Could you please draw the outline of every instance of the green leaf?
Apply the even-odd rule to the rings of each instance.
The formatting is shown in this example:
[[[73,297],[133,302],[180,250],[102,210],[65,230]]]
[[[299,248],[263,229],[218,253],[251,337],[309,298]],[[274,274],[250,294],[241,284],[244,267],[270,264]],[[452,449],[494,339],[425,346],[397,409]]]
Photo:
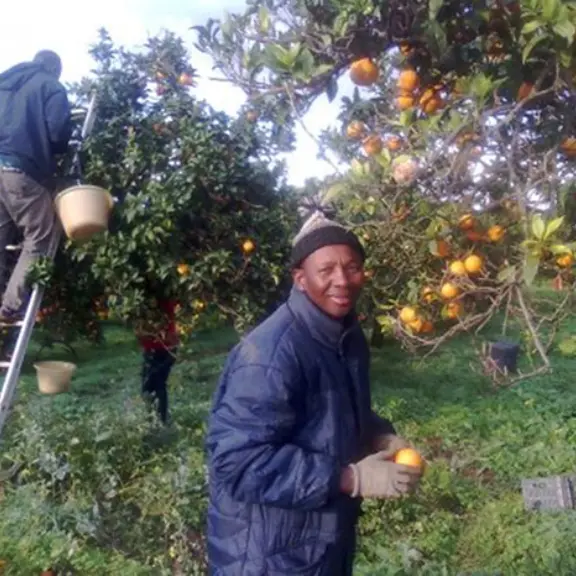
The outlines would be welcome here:
[[[558,35],[564,38],[568,43],[569,46],[573,43],[576,32],[576,27],[568,20],[563,20],[565,21],[560,21],[553,26],[553,31]]]
[[[552,220],[547,223],[544,235],[544,239],[547,239],[560,229],[564,221],[564,216],[562,216]]]
[[[534,48],[541,42],[548,39],[549,35],[546,33],[542,33],[531,38],[531,39],[524,48],[522,52],[522,63],[525,64]]]
[[[339,182],[334,184],[330,187],[328,189],[323,196],[322,200],[326,203],[339,198],[348,191],[348,188],[344,182]]]
[[[532,252],[529,252],[526,256],[524,261],[523,272],[523,279],[526,285],[529,286],[532,284],[538,272],[540,261],[539,255]]]
[[[549,249],[554,255],[567,254],[571,254],[574,252],[573,251],[569,246],[561,244],[555,244],[551,246],[550,245]]]
[[[497,276],[497,280],[504,283],[511,282],[514,278],[516,274],[516,267],[512,265],[506,267],[500,271]]]
[[[336,77],[329,77],[326,87],[326,94],[329,102],[333,102],[337,95],[338,91],[338,83]]]
[[[542,6],[542,15],[545,21],[551,22],[555,17],[559,11],[560,5],[558,0],[541,0]]]
[[[523,35],[528,35],[545,25],[541,20],[535,19],[529,21],[525,23],[521,31],[522,36]]]
[[[269,30],[269,26],[270,22],[269,13],[265,6],[261,5],[259,9],[259,26],[261,34],[267,34]]]
[[[436,20],[436,15],[437,17],[438,12],[444,3],[443,0],[429,0],[429,20]]]
[[[532,232],[535,237],[541,241],[544,237],[545,229],[545,224],[540,214],[535,214],[532,219]]]

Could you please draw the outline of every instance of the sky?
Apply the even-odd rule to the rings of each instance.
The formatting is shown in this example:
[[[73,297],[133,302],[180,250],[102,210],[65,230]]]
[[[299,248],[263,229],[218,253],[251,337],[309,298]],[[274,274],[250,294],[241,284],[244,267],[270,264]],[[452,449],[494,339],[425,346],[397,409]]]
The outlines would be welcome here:
[[[198,70],[200,78],[194,92],[197,96],[208,101],[213,108],[234,114],[244,101],[244,93],[233,85],[209,79],[220,76],[212,67],[209,56],[197,52],[192,45],[197,35],[189,26],[204,24],[208,18],[219,18],[226,12],[242,12],[245,0],[108,0],[80,3],[76,0],[21,0],[16,2],[4,2],[0,19],[0,71],[21,61],[30,60],[39,49],[52,49],[59,53],[63,61],[62,82],[71,82],[88,73],[92,66],[88,51],[89,45],[96,40],[98,28],[106,27],[116,43],[129,47],[142,45],[147,37],[167,28],[179,35],[188,43],[191,54],[191,63]],[[299,186],[308,178],[325,176],[334,172],[330,164],[317,158],[317,144],[305,131],[318,135],[323,128],[337,124],[338,102],[341,95],[352,92],[352,85],[344,79],[339,97],[331,104],[324,96],[320,97],[304,119],[306,130],[299,126],[297,132],[297,150],[287,156],[289,182]],[[82,3],[82,12],[78,9]]]

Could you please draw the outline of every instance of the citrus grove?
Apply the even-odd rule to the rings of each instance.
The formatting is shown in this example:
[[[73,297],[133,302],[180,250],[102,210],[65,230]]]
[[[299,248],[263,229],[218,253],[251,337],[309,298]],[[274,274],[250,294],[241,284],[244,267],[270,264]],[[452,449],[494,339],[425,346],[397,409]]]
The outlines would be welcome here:
[[[102,320],[115,319],[127,324],[139,333],[156,333],[165,321],[158,307],[158,299],[169,298],[179,301],[177,317],[179,332],[185,337],[199,328],[230,321],[241,331],[254,322],[278,299],[295,211],[290,208],[290,190],[283,184],[282,165],[274,167],[265,144],[267,135],[244,115],[234,120],[214,111],[194,97],[194,73],[182,41],[169,33],[149,40],[143,52],[132,52],[116,47],[104,30],[91,52],[96,64],[95,73],[74,87],[72,98],[84,104],[95,91],[98,98],[98,113],[92,133],[83,146],[82,157],[86,181],[110,190],[115,200],[108,232],[83,244],[67,242],[53,264],[41,261],[30,277],[48,283],[43,308],[38,318],[47,333],[65,342],[79,335],[100,339]]]
[[[383,332],[399,336],[409,348],[435,350],[440,343],[462,331],[478,331],[495,318],[504,318],[503,331],[512,323],[527,337],[523,344],[540,355],[542,370],[548,369],[549,336],[566,313],[573,283],[574,165],[576,142],[573,83],[576,71],[576,10],[573,4],[556,0],[445,2],[351,2],[317,4],[294,0],[254,4],[245,13],[197,27],[199,47],[211,55],[229,80],[245,90],[253,111],[265,110],[268,122],[272,101],[277,115],[300,121],[317,99],[341,97],[340,128],[325,130],[317,140],[322,154],[329,150],[347,168],[321,182],[316,189],[323,205],[335,207],[341,220],[359,233],[368,252],[367,275],[369,285],[362,311],[378,341]],[[533,287],[545,280],[564,293],[552,315],[541,316]]]

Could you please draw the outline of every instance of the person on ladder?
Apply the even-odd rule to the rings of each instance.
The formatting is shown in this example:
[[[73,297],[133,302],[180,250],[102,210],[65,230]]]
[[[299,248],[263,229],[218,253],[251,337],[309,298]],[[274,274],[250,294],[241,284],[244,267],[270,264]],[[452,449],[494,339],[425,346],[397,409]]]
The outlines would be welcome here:
[[[56,157],[67,152],[73,128],[71,108],[66,90],[59,80],[61,75],[62,65],[60,57],[52,51],[44,50],[37,53],[32,62],[19,63],[0,74],[0,277],[4,283],[8,273],[8,255],[5,247],[12,242],[15,227],[23,238],[21,253],[5,287],[0,307],[0,324],[6,326],[20,325],[30,293],[26,280],[27,271],[36,260],[48,253],[51,239],[57,223],[52,194],[55,182]]]

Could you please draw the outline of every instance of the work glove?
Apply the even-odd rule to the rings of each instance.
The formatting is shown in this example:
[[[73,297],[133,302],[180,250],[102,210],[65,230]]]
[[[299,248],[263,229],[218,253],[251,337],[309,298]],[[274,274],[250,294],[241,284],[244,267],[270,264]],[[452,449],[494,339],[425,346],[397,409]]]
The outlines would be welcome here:
[[[387,460],[392,460],[397,452],[401,449],[411,447],[409,443],[403,438],[394,434],[383,434],[376,436],[372,444],[373,452],[379,452],[385,455],[382,457]]]
[[[422,472],[416,468],[398,464],[386,459],[386,452],[378,452],[350,465],[354,478],[354,486],[351,496],[367,498],[396,498],[414,491],[418,485]]]

